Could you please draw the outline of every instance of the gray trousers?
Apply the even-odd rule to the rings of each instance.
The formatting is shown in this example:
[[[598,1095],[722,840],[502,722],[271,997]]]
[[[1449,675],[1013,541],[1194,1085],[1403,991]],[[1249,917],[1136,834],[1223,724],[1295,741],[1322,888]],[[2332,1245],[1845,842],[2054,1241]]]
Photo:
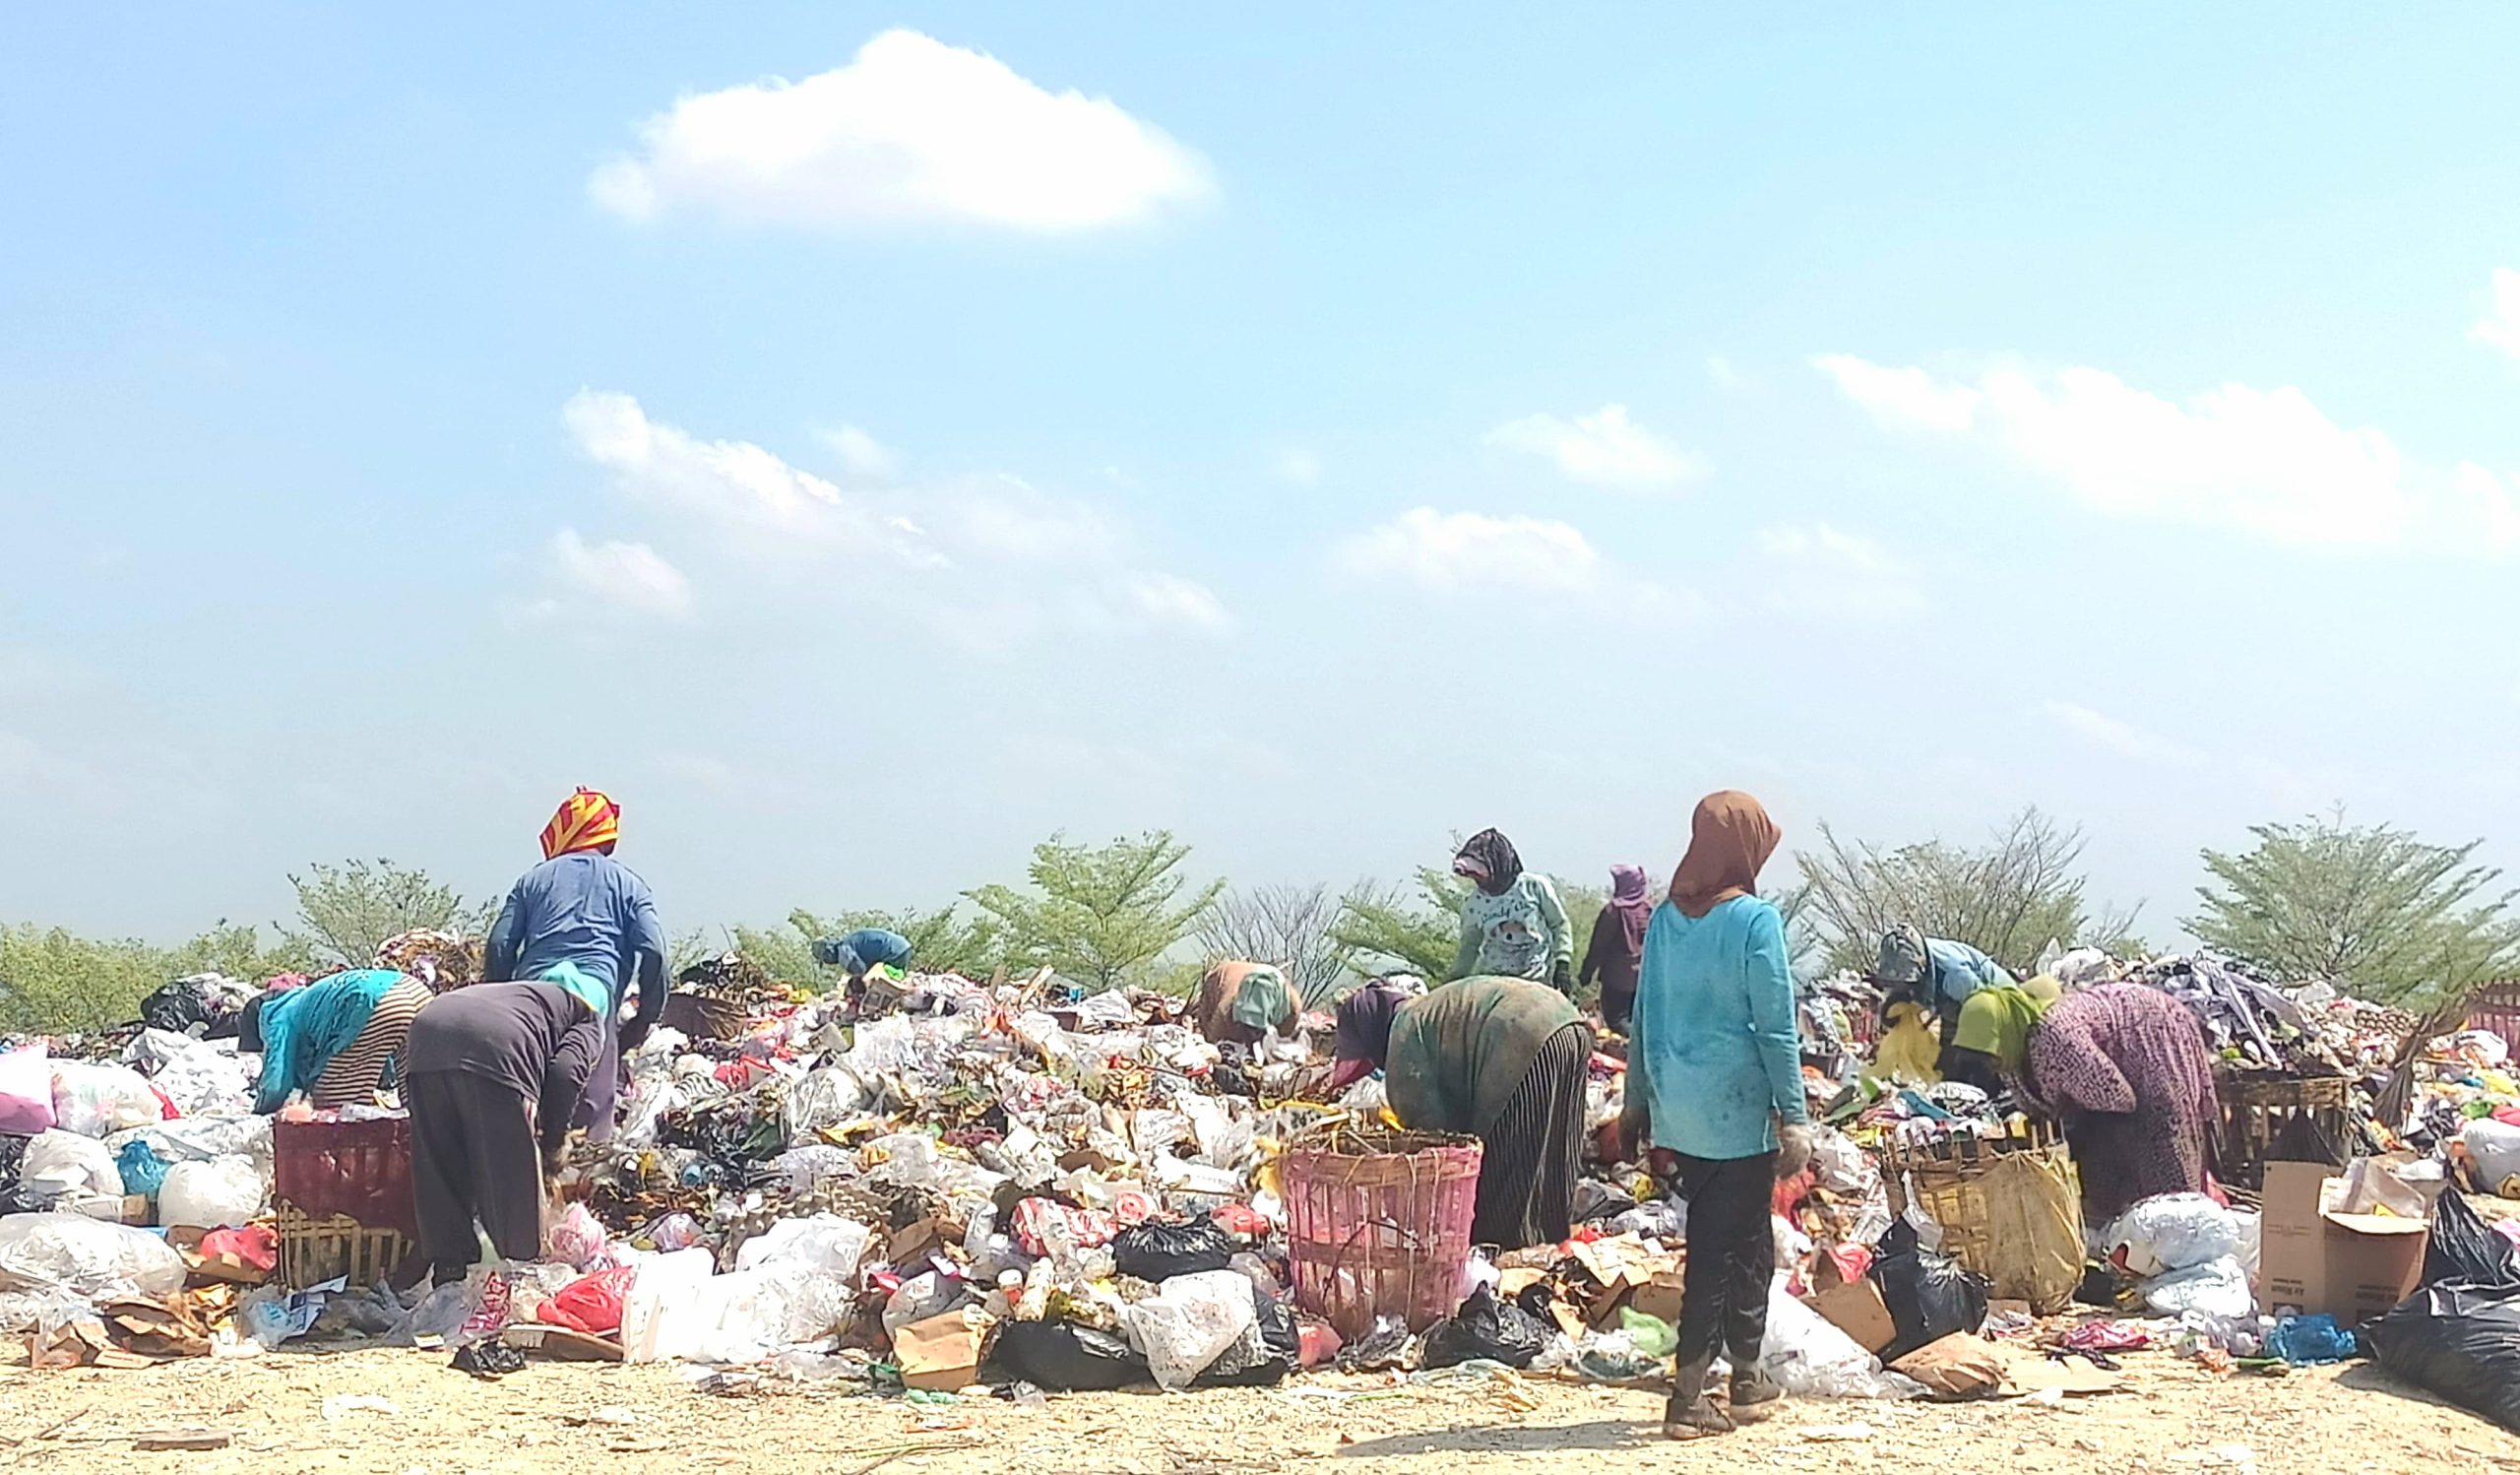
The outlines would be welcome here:
[[[413,1191],[421,1249],[438,1283],[459,1279],[479,1258],[475,1219],[501,1257],[525,1262],[540,1258],[543,1203],[539,1149],[532,1108],[524,1098],[494,1082],[459,1070],[412,1074],[404,1088],[411,1122]]]

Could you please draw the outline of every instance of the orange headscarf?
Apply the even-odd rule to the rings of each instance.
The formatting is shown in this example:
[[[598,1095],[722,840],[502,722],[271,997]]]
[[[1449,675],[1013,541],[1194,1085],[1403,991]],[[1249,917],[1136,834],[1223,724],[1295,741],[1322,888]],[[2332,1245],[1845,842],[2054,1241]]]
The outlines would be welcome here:
[[[1683,915],[1700,919],[1725,901],[1755,893],[1756,877],[1779,844],[1780,831],[1756,799],[1739,791],[1722,791],[1703,798],[1693,815],[1691,843],[1671,881],[1670,899]]]
[[[619,835],[620,808],[617,803],[601,792],[580,787],[558,809],[539,837],[545,860],[617,842]]]

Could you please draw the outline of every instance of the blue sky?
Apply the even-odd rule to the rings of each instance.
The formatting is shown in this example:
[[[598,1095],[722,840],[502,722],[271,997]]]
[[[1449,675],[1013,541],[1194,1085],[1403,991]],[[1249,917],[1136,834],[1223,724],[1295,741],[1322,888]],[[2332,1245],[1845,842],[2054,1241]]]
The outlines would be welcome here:
[[[1697,794],[1735,785],[1767,798],[1790,837],[1972,838],[2028,802],[2088,827],[2094,890],[2172,931],[2209,845],[2332,802],[2520,863],[2509,737],[2520,703],[2520,93],[2508,85],[2520,15],[2484,5],[2408,18],[2351,7],[1947,8],[1796,24],[1727,10],[1279,7],[1248,20],[1166,7],[462,7],[59,10],[15,19],[0,79],[0,916],[164,936],[283,913],[290,866],[383,853],[487,895],[533,859],[533,833],[573,783],[607,787],[675,928],[916,902],[1016,873],[1033,839],[1169,826],[1196,844],[1198,868],[1248,881],[1392,875],[1491,822],[1561,875],[1674,862]]]

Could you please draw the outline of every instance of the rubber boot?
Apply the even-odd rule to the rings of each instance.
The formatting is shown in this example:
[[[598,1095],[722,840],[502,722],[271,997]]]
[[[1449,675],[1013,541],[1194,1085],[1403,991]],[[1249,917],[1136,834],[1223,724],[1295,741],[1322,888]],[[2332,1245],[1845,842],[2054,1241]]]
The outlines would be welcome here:
[[[1707,1396],[1706,1382],[1713,1359],[1712,1355],[1676,1367],[1664,1417],[1663,1432],[1667,1439],[1687,1441],[1733,1431],[1733,1422]]]
[[[1736,1425],[1764,1421],[1774,1412],[1773,1405],[1784,1396],[1784,1389],[1752,1361],[1736,1365],[1730,1381],[1729,1398],[1729,1415]]]

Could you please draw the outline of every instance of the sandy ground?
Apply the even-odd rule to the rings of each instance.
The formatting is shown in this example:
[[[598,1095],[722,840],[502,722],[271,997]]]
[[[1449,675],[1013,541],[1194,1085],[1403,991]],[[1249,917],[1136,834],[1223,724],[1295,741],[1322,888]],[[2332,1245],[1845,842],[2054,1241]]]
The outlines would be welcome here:
[[[2520,1470],[2520,1438],[2393,1384],[2368,1366],[2301,1372],[2285,1379],[2210,1375],[2160,1353],[2128,1357],[2128,1391],[2049,1405],[2024,1400],[1949,1405],[1790,1401],[1775,1421],[1717,1441],[1674,1446],[1658,1439],[1659,1396],[1532,1379],[1524,1387],[1395,1388],[1366,1378],[1311,1377],[1281,1389],[1066,1395],[1033,1409],[974,1396],[940,1408],[807,1389],[727,1397],[698,1391],[676,1368],[540,1364],[490,1384],[450,1371],[444,1354],[368,1350],[281,1354],[246,1362],[188,1361],[141,1371],[33,1372],[0,1366],[0,1471],[182,1471],[186,1475],[506,1475],[531,1469],[619,1472],[811,1471],[819,1475],[1001,1475],[1005,1472],[1143,1472],[1147,1475],[1263,1475],[1276,1470],[1437,1472],[1447,1475],[1605,1468],[2060,1472],[2359,1471],[2505,1472]],[[179,1425],[221,1430],[233,1443],[214,1452],[137,1452],[134,1435]],[[329,1394],[385,1398],[398,1412],[325,1406]]]

